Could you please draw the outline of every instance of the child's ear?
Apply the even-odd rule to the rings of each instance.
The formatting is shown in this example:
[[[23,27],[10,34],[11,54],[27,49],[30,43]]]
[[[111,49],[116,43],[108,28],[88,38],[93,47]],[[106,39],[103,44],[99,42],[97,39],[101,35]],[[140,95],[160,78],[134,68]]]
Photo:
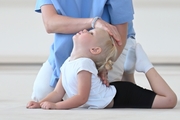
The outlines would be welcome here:
[[[100,47],[92,47],[90,50],[91,53],[94,54],[100,54],[102,50]]]

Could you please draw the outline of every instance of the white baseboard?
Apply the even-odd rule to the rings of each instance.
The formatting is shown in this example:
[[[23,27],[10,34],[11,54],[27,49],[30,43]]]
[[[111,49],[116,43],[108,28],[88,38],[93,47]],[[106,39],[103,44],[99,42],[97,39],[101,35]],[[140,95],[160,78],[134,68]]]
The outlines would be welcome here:
[[[33,64],[42,63],[46,61],[48,57],[46,56],[0,56],[0,64],[17,64],[15,63],[20,64]],[[152,63],[159,64],[180,64],[180,56],[149,56],[149,58]]]
[[[152,63],[159,64],[180,64],[180,56],[150,56],[149,58]]]
[[[0,64],[17,64],[15,63],[20,64],[31,64],[42,63],[46,61],[48,57],[46,56],[0,56]]]

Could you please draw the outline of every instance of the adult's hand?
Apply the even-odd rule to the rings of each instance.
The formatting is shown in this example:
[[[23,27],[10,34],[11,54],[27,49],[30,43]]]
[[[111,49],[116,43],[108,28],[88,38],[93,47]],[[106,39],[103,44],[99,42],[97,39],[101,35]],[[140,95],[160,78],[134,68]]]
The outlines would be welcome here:
[[[99,73],[98,74],[98,75],[100,78],[103,84],[104,84],[108,87],[109,86],[108,75],[108,71],[106,70],[104,70]]]
[[[122,45],[121,37],[116,26],[114,26],[105,21],[101,19],[98,19],[95,24],[95,29],[96,27],[101,28],[107,31],[110,35],[111,36],[117,41],[118,45]]]

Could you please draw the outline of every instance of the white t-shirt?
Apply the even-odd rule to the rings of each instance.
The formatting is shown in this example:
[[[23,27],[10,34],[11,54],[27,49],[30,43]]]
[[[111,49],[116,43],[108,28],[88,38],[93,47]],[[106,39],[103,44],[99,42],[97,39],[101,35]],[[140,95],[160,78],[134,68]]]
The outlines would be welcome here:
[[[102,82],[98,76],[98,72],[96,68],[95,64],[91,59],[87,58],[79,58],[75,60],[71,61],[69,61],[69,57],[64,63],[61,68],[62,80],[62,84],[66,92],[67,96],[67,98],[70,98],[77,94],[78,90],[78,83],[77,76],[78,72],[84,70],[88,71],[92,73],[91,81],[91,85],[90,94],[87,102],[82,106],[80,107],[95,108],[104,108],[111,102],[114,97],[116,93],[116,90],[114,86],[110,86],[108,87],[102,83]]]

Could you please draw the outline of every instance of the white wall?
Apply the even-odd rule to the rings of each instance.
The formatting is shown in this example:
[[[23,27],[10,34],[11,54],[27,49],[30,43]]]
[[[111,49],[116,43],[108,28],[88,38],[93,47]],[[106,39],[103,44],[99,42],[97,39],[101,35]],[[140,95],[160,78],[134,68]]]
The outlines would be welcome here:
[[[173,62],[174,63],[180,63],[180,0],[134,0],[135,17],[134,24],[137,35],[137,42],[140,42],[150,58],[152,62],[169,63]]]
[[[42,62],[46,60],[48,56],[49,52],[49,48],[53,40],[53,35],[47,34],[44,28],[40,14],[34,12],[34,8],[36,0],[13,0],[13,2],[10,0],[0,0],[0,63],[31,63]],[[135,20],[134,19],[135,28],[137,35],[137,42],[140,42],[147,53],[149,57],[152,62],[163,63],[180,63],[180,1],[178,0],[134,0]]]
[[[22,62],[26,63],[31,62],[35,63],[38,62],[42,62],[46,60],[49,53],[49,48],[51,44],[53,41],[53,35],[51,35],[47,34],[44,28],[41,17],[41,14],[35,13],[34,10],[36,0],[13,0],[13,2],[10,0],[0,0],[0,63],[6,62],[7,63],[16,62],[20,63]]]

